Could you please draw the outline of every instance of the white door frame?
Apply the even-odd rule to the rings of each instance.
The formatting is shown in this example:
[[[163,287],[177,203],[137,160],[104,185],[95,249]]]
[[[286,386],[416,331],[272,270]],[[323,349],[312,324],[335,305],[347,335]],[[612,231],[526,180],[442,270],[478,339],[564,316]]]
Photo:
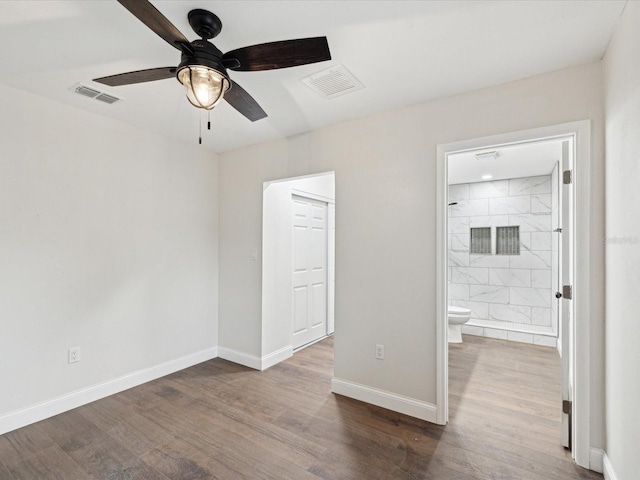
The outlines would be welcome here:
[[[589,305],[590,289],[590,182],[591,158],[590,146],[591,128],[589,120],[580,121],[462,141],[437,146],[437,253],[436,262],[437,278],[436,325],[437,385],[436,422],[443,425],[448,422],[448,344],[447,335],[448,275],[447,226],[448,186],[447,158],[449,154],[489,147],[493,148],[509,145],[563,137],[573,137],[575,149],[573,170],[575,217],[574,246],[575,283],[573,287],[574,309],[573,354],[572,358],[574,394],[572,416],[572,455],[578,465],[590,468],[590,329],[591,322]],[[558,398],[558,410],[562,407]]]

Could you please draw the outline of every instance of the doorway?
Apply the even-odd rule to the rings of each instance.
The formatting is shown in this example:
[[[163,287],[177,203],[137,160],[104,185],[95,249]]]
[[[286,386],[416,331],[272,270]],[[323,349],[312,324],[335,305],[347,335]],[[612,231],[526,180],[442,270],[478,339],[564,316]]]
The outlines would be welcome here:
[[[294,351],[314,343],[333,333],[334,317],[334,277],[335,176],[333,171],[321,174],[283,179],[265,183],[263,189],[263,256],[262,260],[263,357],[272,355],[280,361],[292,355]]]
[[[448,232],[449,196],[448,192],[449,158],[457,154],[481,150],[487,152],[533,143],[565,140],[574,148],[575,164],[570,168],[573,181],[565,191],[567,204],[572,204],[573,220],[565,221],[563,237],[568,239],[563,248],[570,249],[572,262],[567,271],[573,273],[573,298],[562,298],[559,308],[568,318],[575,318],[576,322],[565,321],[560,324],[559,333],[564,329],[562,356],[567,363],[563,365],[563,387],[572,402],[572,430],[571,434],[572,454],[578,464],[588,468],[590,448],[589,437],[589,371],[588,367],[589,347],[588,341],[589,327],[588,294],[589,262],[588,254],[589,170],[589,121],[584,121],[478,139],[438,146],[438,267],[437,338],[438,382],[437,415],[438,423],[446,424],[448,420],[448,372],[447,309],[449,303]],[[514,230],[510,224],[506,231],[512,236]],[[564,406],[559,401],[558,410]],[[489,229],[485,232],[477,232],[489,235]]]
[[[470,311],[471,319],[462,326],[463,333],[558,348],[559,301],[554,294],[559,291],[560,259],[559,239],[571,235],[568,214],[562,220],[560,172],[571,168],[561,160],[568,161],[573,151],[571,139],[555,139],[448,154],[448,257],[448,306]],[[560,225],[568,223],[563,234]]]

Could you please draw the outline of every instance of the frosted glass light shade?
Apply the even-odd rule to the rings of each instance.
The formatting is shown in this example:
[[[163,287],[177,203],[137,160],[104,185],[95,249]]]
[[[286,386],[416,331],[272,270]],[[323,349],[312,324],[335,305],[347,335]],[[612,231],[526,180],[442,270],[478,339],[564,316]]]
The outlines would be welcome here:
[[[186,66],[178,72],[178,79],[184,86],[187,97],[191,104],[199,108],[210,110],[222,99],[224,94],[229,89],[229,82],[227,78],[215,70],[202,66]]]

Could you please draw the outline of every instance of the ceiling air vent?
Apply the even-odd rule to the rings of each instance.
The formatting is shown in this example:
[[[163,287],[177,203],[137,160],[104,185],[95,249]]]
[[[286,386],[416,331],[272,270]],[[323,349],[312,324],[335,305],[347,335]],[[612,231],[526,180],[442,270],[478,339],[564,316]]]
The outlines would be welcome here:
[[[356,79],[343,65],[338,65],[301,79],[302,82],[317,93],[324,98],[330,99],[344,95],[364,88],[363,84]]]
[[[90,88],[83,85],[80,85],[75,88],[75,92],[79,94],[90,98],[94,98],[102,93],[98,91]]]
[[[94,99],[101,102],[109,104],[113,104],[122,100],[122,99],[105,93],[95,89],[86,86],[81,84],[76,84],[72,89],[73,92],[86,97]]]
[[[122,99],[103,93],[94,98],[97,100],[108,104],[112,104],[117,102],[121,100]]]

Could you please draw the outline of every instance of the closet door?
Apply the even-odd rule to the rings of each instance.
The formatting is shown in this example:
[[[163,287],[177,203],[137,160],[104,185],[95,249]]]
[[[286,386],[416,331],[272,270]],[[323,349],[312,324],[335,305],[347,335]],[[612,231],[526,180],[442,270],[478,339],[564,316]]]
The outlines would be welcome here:
[[[327,282],[328,278],[327,265],[328,238],[327,203],[298,196],[293,196],[293,283],[293,348],[296,349],[323,337],[327,334]]]

